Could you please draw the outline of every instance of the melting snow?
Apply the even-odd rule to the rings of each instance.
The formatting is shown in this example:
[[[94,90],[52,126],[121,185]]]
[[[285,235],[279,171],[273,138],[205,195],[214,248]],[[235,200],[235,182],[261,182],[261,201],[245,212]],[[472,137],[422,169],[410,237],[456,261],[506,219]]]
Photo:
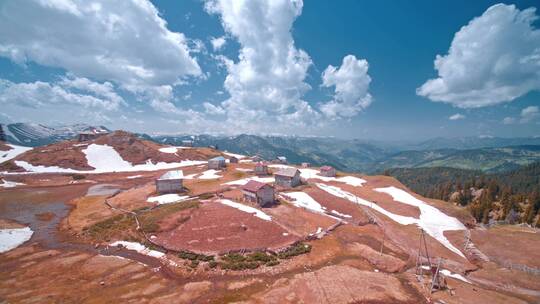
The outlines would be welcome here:
[[[332,213],[338,216],[346,218],[352,218],[352,216],[350,215],[341,213],[335,210],[331,210],[331,214]]]
[[[271,217],[265,213],[255,208],[239,203],[226,199],[220,199],[219,202],[230,207],[235,208],[244,212],[253,214],[255,216],[259,218],[267,221],[271,221]]]
[[[159,151],[163,153],[173,154],[177,152],[177,147],[162,147],[164,148],[160,148]]]
[[[133,179],[138,178],[144,176],[142,175],[134,175],[132,176],[128,176],[127,179]]]
[[[319,213],[325,213],[325,208],[322,206],[308,194],[303,192],[290,192],[286,193],[283,193],[282,196],[291,197],[292,199],[293,200],[288,200],[289,202],[297,207],[304,208]]]
[[[110,246],[116,246],[120,245],[124,247],[129,250],[133,250],[136,251],[141,254],[157,258],[161,258],[165,257],[165,253],[158,251],[149,249],[149,248],[141,244],[136,242],[120,241],[116,241],[112,243],[111,242]]]
[[[359,187],[363,185],[363,184],[367,182],[363,179],[354,176],[332,177],[328,177],[319,175],[320,171],[315,169],[303,168],[299,168],[301,173],[301,177],[305,179],[318,179],[323,181],[328,182],[332,181],[345,183],[355,187]],[[294,167],[285,165],[273,164],[274,165],[269,165],[269,167],[282,169],[287,168],[296,168]]]
[[[466,230],[466,228],[459,220],[454,217],[451,217],[443,213],[436,208],[416,198],[404,190],[394,187],[387,187],[385,188],[378,188],[374,191],[390,194],[394,200],[409,205],[418,207],[421,212],[418,225],[426,231],[431,236],[436,239],[446,247],[460,256],[464,257],[462,252],[451,244],[449,240],[444,235],[444,231],[462,230]]]
[[[0,179],[1,183],[0,182],[0,187],[9,188],[11,188],[22,185],[26,185],[24,183],[20,183],[11,181],[3,180],[5,179]]]
[[[0,163],[10,160],[27,151],[32,150],[32,148],[30,147],[16,146],[18,145],[7,144],[7,146],[11,146],[9,147],[13,148],[7,151],[0,151]]]
[[[243,159],[238,161],[241,163],[250,163],[254,161],[250,159],[249,159]]]
[[[223,177],[217,174],[218,173],[222,171],[218,170],[210,169],[211,170],[207,170],[201,173],[203,174],[197,178],[202,179],[217,179]]]
[[[153,171],[158,170],[189,166],[204,164],[207,161],[199,161],[185,160],[180,162],[170,163],[161,162],[154,164],[149,160],[144,164],[134,165],[122,159],[118,153],[112,146],[92,144],[82,151],[87,157],[88,165],[95,168],[94,170],[78,170],[67,168],[63,168],[56,166],[35,166],[24,161],[15,161],[15,164],[25,169],[26,171],[42,173],[96,173],[119,172]]]
[[[416,206],[421,210],[420,219],[395,214],[386,210],[378,205],[358,197],[337,187],[321,184],[315,184],[321,189],[337,197],[341,197],[357,204],[369,207],[385,215],[395,221],[403,225],[415,224],[422,228],[429,235],[438,240],[441,244],[460,256],[464,257],[463,253],[449,242],[444,235],[444,231],[453,230],[466,230],[465,226],[455,218],[448,216],[437,209],[413,197],[413,196],[402,190],[394,187],[380,188],[375,189],[375,191],[387,193],[393,196],[394,200],[411,205]]]
[[[6,252],[15,248],[19,246],[30,239],[33,233],[33,231],[28,227],[23,228],[0,229],[0,253]]]
[[[443,269],[439,271],[444,275],[448,277],[451,277],[462,281],[467,283],[472,284],[471,281],[470,281],[463,276],[459,274],[450,272],[449,270]]]
[[[190,197],[188,196],[183,196],[176,194],[166,194],[157,196],[147,198],[147,202],[160,204],[166,204],[178,202],[183,201],[190,199]]]
[[[223,154],[233,157],[237,157],[235,158],[240,159],[247,157],[244,155],[231,153],[229,152],[223,152]]]
[[[253,171],[252,169],[242,168],[236,168],[237,171],[245,172],[249,172]]]

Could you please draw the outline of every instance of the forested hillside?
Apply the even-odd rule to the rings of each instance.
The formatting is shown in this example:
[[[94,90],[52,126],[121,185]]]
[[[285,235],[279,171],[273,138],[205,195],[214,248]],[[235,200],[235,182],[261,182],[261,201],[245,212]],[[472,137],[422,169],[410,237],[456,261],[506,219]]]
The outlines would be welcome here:
[[[505,221],[510,223],[523,222],[540,227],[540,161],[506,173],[496,174],[484,174],[479,171],[441,167],[429,168],[408,168],[392,169],[385,171],[386,175],[394,176],[414,191],[424,196],[453,202],[467,207],[471,213],[479,222],[488,223],[492,221]]]

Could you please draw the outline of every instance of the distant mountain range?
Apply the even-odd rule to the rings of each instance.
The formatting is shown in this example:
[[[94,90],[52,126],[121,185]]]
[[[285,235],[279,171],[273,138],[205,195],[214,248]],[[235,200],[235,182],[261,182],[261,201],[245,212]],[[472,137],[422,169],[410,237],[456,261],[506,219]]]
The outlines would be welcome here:
[[[249,155],[258,155],[268,160],[284,155],[290,163],[308,162],[315,166],[328,164],[344,171],[358,171],[368,173],[379,173],[390,168],[415,168],[448,167],[463,169],[480,170],[486,172],[501,172],[511,170],[540,160],[540,137],[518,138],[481,137],[439,138],[416,142],[386,142],[370,140],[344,139],[329,137],[265,136],[243,134],[234,136],[196,135],[157,135],[139,134],[139,136],[162,144],[181,145],[183,140],[193,140],[195,146],[217,146],[220,150]],[[16,123],[4,126],[8,141],[14,144],[29,146],[39,146],[73,138],[80,132],[96,128],[108,130],[106,127],[81,124],[53,127],[36,124]]]
[[[463,169],[480,170],[486,172],[501,172],[515,169],[540,160],[540,138],[475,138],[436,139],[416,144],[402,144],[388,143],[360,140],[349,140],[325,137],[285,137],[246,135],[230,136],[217,136],[205,135],[191,136],[184,136],[155,136],[150,138],[160,143],[175,145],[181,145],[183,140],[193,139],[195,146],[217,145],[219,149],[241,154],[258,155],[265,159],[273,159],[279,156],[284,156],[292,163],[309,162],[316,166],[328,164],[344,171],[359,171],[367,173],[378,173],[390,168],[448,167]],[[471,146],[467,149],[463,149],[467,144]],[[438,142],[443,148],[436,147]],[[415,146],[416,150],[409,150]]]
[[[89,131],[93,129],[98,129],[109,130],[103,126],[93,126],[86,124],[79,124],[59,126],[54,127],[41,125],[42,124],[24,123],[15,123],[13,124],[4,125],[4,131],[7,137],[7,141],[13,144],[33,147],[45,145],[58,142],[64,140],[73,139],[79,133],[85,131]]]

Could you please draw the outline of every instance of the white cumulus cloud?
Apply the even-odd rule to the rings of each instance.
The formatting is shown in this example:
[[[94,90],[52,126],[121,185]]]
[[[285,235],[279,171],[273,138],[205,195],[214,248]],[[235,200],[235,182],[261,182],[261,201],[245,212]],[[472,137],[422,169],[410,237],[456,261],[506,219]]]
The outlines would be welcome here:
[[[455,114],[450,116],[449,119],[450,120],[461,120],[466,118],[465,115],[458,113]]]
[[[211,39],[210,41],[215,52],[219,50],[226,44],[226,40],[224,36],[220,37],[216,37]]]
[[[192,57],[185,36],[181,33],[169,31],[167,25],[151,2],[147,0],[105,1],[69,0],[55,1],[33,0],[23,1],[8,0],[0,2],[0,55],[21,64],[32,61],[42,65],[62,68],[78,76],[115,82],[124,85],[171,85],[188,76],[200,76],[201,71],[196,59]]]
[[[287,126],[304,126],[315,120],[320,114],[301,98],[310,87],[304,80],[308,69],[312,63],[307,53],[295,47],[291,32],[293,22],[301,13],[303,4],[302,0],[278,0],[274,1],[254,0],[212,0],[205,3],[208,12],[219,15],[225,31],[241,45],[237,62],[223,57],[219,59],[227,69],[228,74],[223,86],[231,96],[220,105],[227,113],[228,123],[234,125],[237,131],[267,131],[268,126],[272,125],[277,128]]]
[[[438,74],[437,78],[429,80],[417,89],[417,94],[428,98],[433,101],[448,103],[460,108],[475,108],[493,105],[511,101],[531,91],[540,89],[540,31],[534,27],[534,23],[538,18],[535,7],[519,11],[515,5],[496,4],[489,8],[479,17],[473,19],[456,33],[451,44],[448,54],[443,56],[437,55],[434,64]]]
[[[521,115],[521,123],[527,123],[532,121],[539,117],[540,115],[539,107],[537,106],[531,106],[524,108],[521,112],[520,117]]]
[[[334,99],[326,103],[322,104],[320,108],[323,113],[330,117],[351,117],[356,115],[361,111],[369,106],[372,102],[372,97],[368,91],[371,79],[368,73],[368,62],[363,59],[358,59],[353,55],[348,55],[343,58],[342,64],[339,68],[329,65],[322,74],[323,86],[328,87],[335,86],[335,90]]]

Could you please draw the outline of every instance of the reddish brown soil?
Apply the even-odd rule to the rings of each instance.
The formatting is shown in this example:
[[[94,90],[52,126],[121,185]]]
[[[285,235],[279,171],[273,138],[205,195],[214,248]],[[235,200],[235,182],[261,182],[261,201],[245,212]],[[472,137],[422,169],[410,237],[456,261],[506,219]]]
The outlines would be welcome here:
[[[306,237],[310,234],[314,234],[318,229],[319,227],[325,230],[336,224],[338,221],[330,217],[308,211],[302,208],[298,208],[290,205],[283,204],[272,208],[264,208],[263,211],[273,217],[275,221],[284,227],[290,232],[302,237]]]
[[[502,265],[506,262],[516,264],[520,264],[535,268],[540,269],[540,250],[531,251],[524,254],[521,249],[526,248],[540,248],[540,233],[533,229],[523,227],[501,226],[484,230],[476,229],[471,231],[471,238],[474,244],[485,254],[492,260]]]
[[[191,218],[174,229],[156,234],[155,242],[163,247],[177,251],[186,250],[209,253],[219,253],[244,249],[248,250],[267,249],[274,250],[285,247],[295,242],[299,238],[291,235],[282,235],[288,231],[271,221],[266,221],[236,209],[217,202],[208,202],[203,204],[191,214]]]
[[[308,194],[329,212],[335,210],[343,214],[349,215],[353,218],[346,218],[346,220],[355,223],[368,223],[368,218],[362,210],[355,204],[347,200],[330,194],[316,187],[312,187],[303,190]]]
[[[12,148],[5,143],[6,142],[0,141],[0,151],[8,151],[12,149]]]
[[[36,148],[20,155],[14,159],[28,162],[33,165],[54,166],[79,170],[94,170],[87,163],[86,157],[82,150],[86,149],[89,144],[94,144],[113,146],[120,156],[125,160],[134,164],[142,164],[150,160],[155,163],[160,162],[179,162],[183,160],[205,160],[221,154],[218,151],[208,148],[179,149],[177,153],[163,153],[158,150],[164,146],[149,141],[141,139],[135,135],[124,131],[117,131],[88,142],[79,142],[75,140],[64,141]],[[12,160],[10,165],[14,165]]]

